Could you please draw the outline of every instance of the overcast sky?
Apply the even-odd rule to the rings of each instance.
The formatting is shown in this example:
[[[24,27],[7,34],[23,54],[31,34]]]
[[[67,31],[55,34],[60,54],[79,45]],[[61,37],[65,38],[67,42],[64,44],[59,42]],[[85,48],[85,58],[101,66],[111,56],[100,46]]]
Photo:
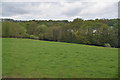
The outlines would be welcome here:
[[[91,0],[91,2],[90,2],[87,0],[56,0],[58,1],[52,0],[43,0],[45,1],[37,0],[29,0],[29,3],[28,0],[23,0],[25,1],[19,0],[14,0],[14,2],[11,0],[3,0],[0,4],[2,7],[2,11],[0,13],[2,18],[11,18],[21,20],[37,19],[48,20],[50,19],[55,20],[73,20],[75,18],[89,19],[104,18],[117,18],[118,16],[118,0]]]

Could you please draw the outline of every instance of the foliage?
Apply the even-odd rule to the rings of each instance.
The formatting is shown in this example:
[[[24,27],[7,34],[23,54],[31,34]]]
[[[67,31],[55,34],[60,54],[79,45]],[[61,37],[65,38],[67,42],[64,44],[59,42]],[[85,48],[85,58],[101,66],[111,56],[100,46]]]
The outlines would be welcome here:
[[[11,21],[7,22],[8,21],[3,22],[2,35],[4,37],[24,37],[31,38],[31,34],[32,36],[32,38],[36,38],[36,37],[42,40],[49,40],[66,42],[77,43],[87,44],[94,45],[104,46],[105,43],[107,43],[111,45],[111,47],[119,47],[118,42],[118,30],[119,28],[118,23],[118,19],[103,19],[89,20],[85,20],[78,18],[77,18],[72,21],[71,22],[66,20],[61,20],[56,21],[50,20],[34,20],[30,21],[18,22]]]
[[[26,29],[22,26],[17,23],[13,22],[3,22],[2,25],[2,36],[9,37],[24,37],[24,36],[26,33]]]
[[[103,46],[107,47],[111,47],[112,46],[108,43],[107,43]]]
[[[28,36],[32,39],[39,39],[39,37],[37,37],[34,35],[32,35]]]

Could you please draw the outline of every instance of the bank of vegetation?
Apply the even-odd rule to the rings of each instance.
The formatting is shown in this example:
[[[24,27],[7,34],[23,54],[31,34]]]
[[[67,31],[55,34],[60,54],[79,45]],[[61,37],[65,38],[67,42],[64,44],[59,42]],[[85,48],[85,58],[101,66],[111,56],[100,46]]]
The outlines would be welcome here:
[[[101,19],[89,20],[85,20],[78,18],[77,18],[72,21],[62,20],[37,20],[23,21],[7,20],[2,22],[2,37],[6,37],[23,38],[27,38],[43,40],[56,41],[62,42],[77,43],[91,45],[103,46],[112,47],[119,47],[118,42],[118,19]]]

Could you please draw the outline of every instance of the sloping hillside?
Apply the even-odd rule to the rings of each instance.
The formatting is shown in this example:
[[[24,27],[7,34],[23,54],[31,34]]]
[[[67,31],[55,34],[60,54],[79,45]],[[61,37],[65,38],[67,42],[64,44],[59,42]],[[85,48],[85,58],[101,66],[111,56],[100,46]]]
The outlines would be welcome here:
[[[103,78],[110,77],[110,78],[117,77],[118,65],[118,49],[116,48],[112,48],[100,47],[84,45],[80,44],[76,44],[59,42],[53,42],[36,40],[24,39],[7,38],[3,38],[3,62],[3,77],[16,77],[42,78],[74,78],[99,78],[99,77]]]

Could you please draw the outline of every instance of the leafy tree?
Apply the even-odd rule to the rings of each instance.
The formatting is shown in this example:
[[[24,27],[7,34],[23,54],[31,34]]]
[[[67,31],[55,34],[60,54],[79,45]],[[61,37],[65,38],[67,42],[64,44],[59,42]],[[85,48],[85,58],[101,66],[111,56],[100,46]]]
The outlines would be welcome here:
[[[21,27],[18,23],[12,22],[3,22],[2,27],[2,35],[8,37],[24,37],[24,35],[26,34],[26,30],[22,25]]]
[[[39,36],[40,39],[44,39],[45,33],[47,30],[47,26],[45,25],[40,25],[36,27],[34,34],[37,36]]]
[[[36,28],[38,25],[35,21],[31,21],[27,26],[26,29],[27,27],[27,33],[31,35],[35,35],[35,32]]]
[[[9,20],[2,22],[2,36],[5,37],[23,37],[30,38],[47,40],[60,41],[76,43],[88,44],[97,45],[105,46],[105,44],[110,44],[110,46],[115,47],[119,47],[118,43],[118,39],[119,29],[120,28],[118,23],[119,19],[103,19],[89,20],[85,20],[78,18],[77,18],[72,21],[62,20],[41,20],[23,21],[17,21],[19,22],[12,20],[12,21],[10,20],[9,22]]]

